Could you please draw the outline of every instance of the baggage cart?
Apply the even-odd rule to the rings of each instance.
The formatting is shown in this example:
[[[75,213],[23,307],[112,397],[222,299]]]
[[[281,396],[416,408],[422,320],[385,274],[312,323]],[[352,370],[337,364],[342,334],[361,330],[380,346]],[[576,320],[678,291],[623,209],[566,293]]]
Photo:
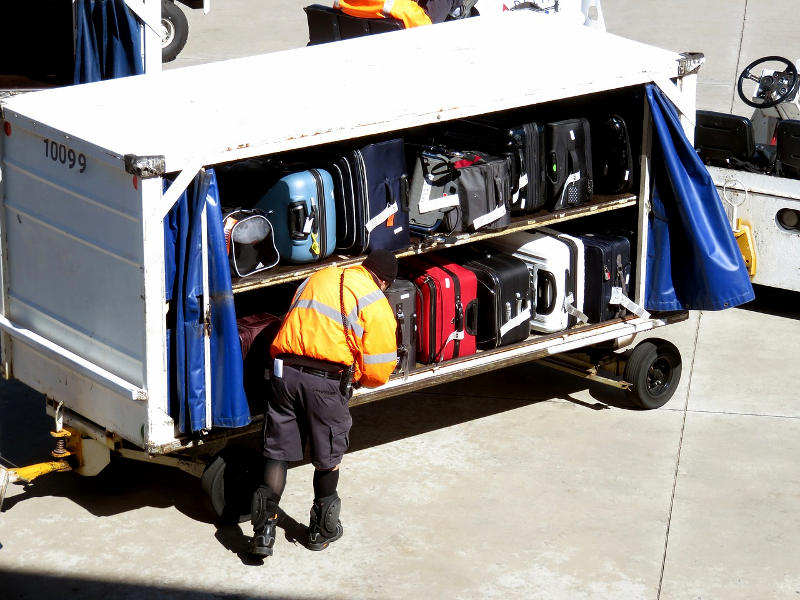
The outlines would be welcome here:
[[[47,397],[47,411],[56,419],[57,458],[34,472],[4,472],[5,481],[69,467],[88,475],[99,473],[112,454],[176,466],[200,476],[220,515],[221,471],[222,449],[240,437],[260,432],[260,414],[243,427],[215,427],[182,435],[170,413],[164,218],[198,173],[219,164],[404,131],[482,114],[581,113],[588,105],[607,104],[625,115],[637,161],[634,191],[612,196],[596,196],[586,205],[513,217],[508,228],[460,234],[447,239],[416,238],[396,256],[413,256],[543,226],[584,219],[586,223],[625,222],[636,232],[631,298],[639,307],[644,304],[651,176],[652,121],[643,86],[656,83],[681,111],[684,128],[691,133],[698,60],[528,11],[515,11],[490,19],[473,19],[146,75],[15,96],[3,104],[0,131],[0,249],[2,376],[18,379]],[[399,374],[377,389],[358,389],[351,402],[356,405],[510,365],[598,345],[611,348],[632,340],[633,335],[685,319],[686,311],[652,315],[642,310],[621,318],[544,335]],[[667,345],[650,341],[633,363],[636,371],[624,374],[625,355],[614,354],[608,377],[656,406],[670,396],[680,372],[680,359]],[[314,264],[282,265],[233,282],[232,292],[238,298],[301,280],[324,266],[358,264],[364,257],[336,253]],[[210,341],[208,257],[203,251],[205,408],[211,424],[210,368],[214,363]],[[447,85],[409,86],[409,71],[433,57],[450,67]],[[601,377],[600,370],[579,368],[585,376]],[[559,59],[531,61],[530,57],[552,56],[557,47]]]

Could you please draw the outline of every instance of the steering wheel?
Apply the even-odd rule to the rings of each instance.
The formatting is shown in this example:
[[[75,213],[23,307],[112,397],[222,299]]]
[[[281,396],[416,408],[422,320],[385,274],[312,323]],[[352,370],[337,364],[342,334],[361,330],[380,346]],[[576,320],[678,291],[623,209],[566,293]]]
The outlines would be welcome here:
[[[745,68],[739,76],[737,84],[738,95],[743,102],[749,106],[756,108],[768,108],[776,106],[788,98],[796,91],[798,84],[798,74],[797,69],[791,61],[783,57],[777,56],[767,56],[753,62]],[[773,74],[760,76],[752,73],[756,68],[764,63],[773,62],[781,62],[787,68],[783,71],[776,70]],[[761,102],[755,102],[744,95],[743,84],[746,79],[756,82],[758,86],[755,96],[764,100]]]

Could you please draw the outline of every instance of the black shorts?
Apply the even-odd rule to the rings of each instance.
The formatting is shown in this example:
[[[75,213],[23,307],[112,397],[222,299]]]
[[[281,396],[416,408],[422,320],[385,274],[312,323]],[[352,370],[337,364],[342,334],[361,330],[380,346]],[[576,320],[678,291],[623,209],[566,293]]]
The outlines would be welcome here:
[[[340,463],[349,443],[349,433],[352,423],[347,398],[340,392],[338,380],[313,375],[284,364],[282,378],[271,378],[272,393],[268,403],[264,429],[264,455],[273,460],[296,461],[302,460],[306,443],[310,444],[311,463],[318,469],[331,469]]]

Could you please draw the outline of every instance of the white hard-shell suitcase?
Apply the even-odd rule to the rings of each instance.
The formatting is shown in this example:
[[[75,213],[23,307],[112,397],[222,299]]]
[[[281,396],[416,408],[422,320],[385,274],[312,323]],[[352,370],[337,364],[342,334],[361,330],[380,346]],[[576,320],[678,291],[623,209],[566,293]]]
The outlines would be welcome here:
[[[574,268],[576,262],[574,247],[559,237],[539,232],[523,232],[511,233],[485,242],[496,249],[522,259],[528,266],[531,277],[531,287],[534,291],[536,300],[535,313],[531,321],[531,329],[539,332],[550,333],[567,329],[577,321],[576,313],[582,308],[575,305],[576,275]]]

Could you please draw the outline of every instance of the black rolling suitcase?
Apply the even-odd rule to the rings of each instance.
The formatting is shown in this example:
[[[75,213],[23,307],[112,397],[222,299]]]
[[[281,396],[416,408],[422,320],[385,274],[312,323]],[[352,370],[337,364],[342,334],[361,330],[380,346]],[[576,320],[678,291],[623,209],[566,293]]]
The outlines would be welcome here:
[[[477,346],[481,349],[490,349],[525,340],[530,334],[530,322],[532,317],[533,303],[529,269],[525,262],[513,256],[500,253],[489,248],[475,248],[471,253],[475,256],[464,263],[464,267],[475,272],[478,282],[478,311]]]
[[[611,115],[605,118],[593,119],[590,124],[592,149],[593,189],[595,193],[612,195],[630,192],[633,185],[633,160],[627,127],[625,122],[619,115]]]
[[[393,284],[384,292],[397,320],[397,349],[398,362],[394,372],[407,374],[416,367],[416,344],[417,322],[416,306],[417,300],[417,289],[413,282],[403,279],[395,279]]]
[[[545,142],[545,166],[547,177],[546,209],[556,211],[574,207],[591,201],[593,191],[591,141],[590,127],[587,119],[581,118],[548,123],[544,126]]]
[[[544,165],[541,159],[543,150],[543,136],[538,125],[533,122],[511,125],[480,119],[454,121],[447,123],[439,137],[445,145],[466,148],[477,148],[498,156],[504,156],[509,159],[510,177],[510,193],[509,208],[513,214],[523,214],[535,212],[542,208],[545,202],[545,178]]]
[[[584,312],[592,323],[597,323],[620,317],[625,314],[625,309],[613,295],[614,288],[621,288],[621,293],[625,300],[630,297],[631,273],[630,243],[626,236],[590,233],[579,236],[584,245],[585,270]]]

